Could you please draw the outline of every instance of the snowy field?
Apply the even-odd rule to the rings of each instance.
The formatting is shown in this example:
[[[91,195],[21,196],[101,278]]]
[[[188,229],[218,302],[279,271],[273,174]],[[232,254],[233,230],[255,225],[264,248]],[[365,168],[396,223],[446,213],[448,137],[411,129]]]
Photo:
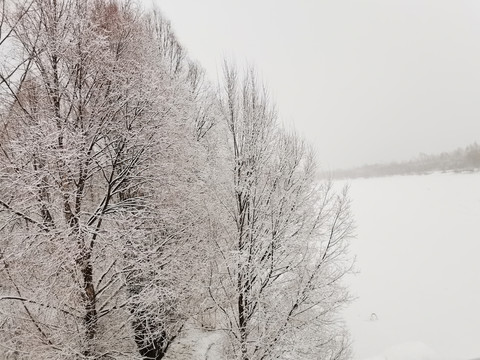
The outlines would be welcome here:
[[[443,359],[466,360],[480,357],[480,173],[470,174],[436,174],[421,176],[400,176],[388,178],[359,179],[350,181],[352,204],[357,224],[357,236],[352,245],[351,251],[357,255],[357,267],[360,273],[347,279],[353,294],[357,299],[344,313],[354,341],[355,359],[386,359],[390,360],[429,359]]]

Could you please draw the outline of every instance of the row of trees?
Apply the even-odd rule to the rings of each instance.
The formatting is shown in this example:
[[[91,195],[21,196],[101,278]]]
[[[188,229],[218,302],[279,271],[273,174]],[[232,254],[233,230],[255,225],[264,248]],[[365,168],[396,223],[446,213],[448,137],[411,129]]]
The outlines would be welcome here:
[[[214,92],[205,80],[202,69],[188,57],[159,11],[143,12],[132,2],[116,0],[0,0],[0,93],[0,358],[11,359],[163,359],[186,324],[197,324],[223,333],[225,359],[342,359],[348,356],[348,337],[336,314],[349,297],[340,281],[351,265],[345,251],[353,226],[346,192],[336,193],[331,184],[315,182],[315,158],[310,148],[297,136],[279,128],[274,107],[252,71],[243,76],[226,64],[223,88]]]
[[[379,177],[384,176],[419,174],[428,174],[434,172],[454,172],[477,171],[480,169],[480,146],[475,142],[463,148],[459,148],[453,151],[430,155],[422,153],[415,158],[411,160],[403,162],[396,162],[381,164],[376,164],[364,165],[356,168],[350,169],[337,170],[332,173],[325,173],[321,175],[326,178],[333,176],[339,178]]]

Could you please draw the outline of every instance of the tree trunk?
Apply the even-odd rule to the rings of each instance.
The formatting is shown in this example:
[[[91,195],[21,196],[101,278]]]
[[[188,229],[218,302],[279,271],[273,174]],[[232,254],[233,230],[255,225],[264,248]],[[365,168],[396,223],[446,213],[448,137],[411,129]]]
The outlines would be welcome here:
[[[96,308],[96,293],[93,282],[93,270],[90,258],[92,254],[87,253],[84,258],[85,264],[83,264],[82,272],[84,285],[85,305],[85,309],[84,322],[87,345],[83,355],[88,356],[93,355],[93,348],[92,350],[93,341],[95,337],[97,329],[98,315]]]
[[[148,330],[149,326],[148,321],[148,315],[143,311],[136,310],[135,306],[130,309],[134,319],[132,325],[135,333],[134,338],[136,344],[139,352],[143,359],[148,360],[159,360],[163,359],[176,336],[169,336],[165,330],[161,330],[159,334],[155,336],[150,335]],[[165,327],[160,324],[155,324],[156,329]]]

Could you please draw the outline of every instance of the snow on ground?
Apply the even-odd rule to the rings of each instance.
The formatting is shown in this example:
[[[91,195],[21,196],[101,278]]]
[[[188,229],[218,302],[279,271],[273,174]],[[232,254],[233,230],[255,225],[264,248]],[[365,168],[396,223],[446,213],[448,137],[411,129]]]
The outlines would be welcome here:
[[[222,353],[222,342],[224,337],[220,331],[208,331],[192,324],[188,322],[181,334],[172,344],[164,360],[220,360],[225,358]]]
[[[425,344],[421,342],[409,342],[390,347],[381,354],[371,358],[365,360],[433,360],[440,359],[438,355],[435,351]]]
[[[359,179],[350,181],[353,204],[352,208],[356,217],[358,238],[353,241],[352,252],[357,255],[358,275],[349,277],[348,283],[357,300],[344,312],[353,337],[355,358],[396,359],[432,359],[434,351],[422,351],[430,348],[425,345],[423,349],[411,348],[411,344],[429,344],[436,353],[435,358],[467,360],[480,356],[480,243],[480,173],[467,174],[434,174],[423,176],[399,176],[388,178]],[[410,343],[401,351],[392,345]]]

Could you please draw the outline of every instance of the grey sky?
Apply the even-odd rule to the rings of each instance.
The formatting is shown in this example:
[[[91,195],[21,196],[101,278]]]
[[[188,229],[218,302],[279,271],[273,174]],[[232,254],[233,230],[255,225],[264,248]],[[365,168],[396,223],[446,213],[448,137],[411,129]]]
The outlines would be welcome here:
[[[407,159],[422,152],[431,153],[449,150],[479,140],[480,120],[480,3],[475,1],[445,0],[352,1],[286,0],[157,0],[157,4],[171,21],[179,37],[193,57],[200,61],[213,78],[220,72],[223,57],[236,58],[237,64],[254,63],[276,100],[282,120],[291,123],[317,147],[322,165],[328,168],[344,167],[374,162]]]

